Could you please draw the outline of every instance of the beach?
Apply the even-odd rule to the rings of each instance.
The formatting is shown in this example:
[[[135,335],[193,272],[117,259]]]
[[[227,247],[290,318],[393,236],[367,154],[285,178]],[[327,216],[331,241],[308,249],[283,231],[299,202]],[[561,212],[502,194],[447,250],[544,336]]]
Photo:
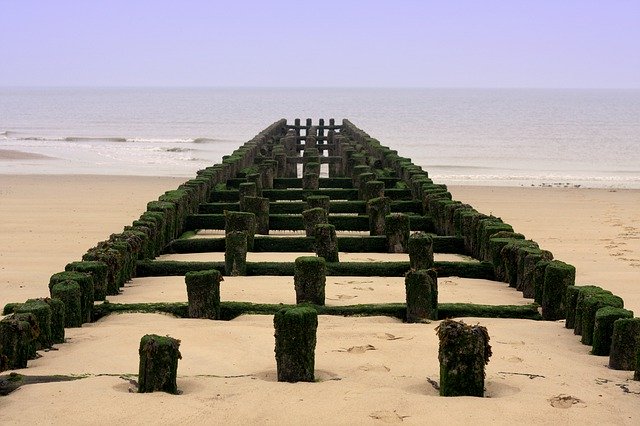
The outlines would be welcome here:
[[[439,381],[437,323],[409,324],[387,317],[351,318],[321,316],[319,320],[315,383],[277,383],[276,378],[272,316],[242,316],[229,322],[174,318],[158,314],[120,314],[67,331],[67,342],[33,360],[22,373],[32,375],[83,375],[76,381],[24,386],[0,400],[0,424],[137,424],[141,423],[316,424],[376,424],[380,423],[437,424],[571,424],[639,424],[640,383],[632,381],[633,372],[609,370],[607,357],[595,357],[562,322],[536,322],[527,320],[464,318],[467,323],[487,326],[493,353],[486,370],[486,398],[442,398],[429,381]],[[48,278],[112,233],[119,232],[145,210],[146,203],[183,182],[186,178],[73,175],[1,175],[0,184],[0,305],[48,295]],[[449,186],[454,199],[470,204],[483,213],[496,215],[561,260],[577,266],[577,284],[597,284],[623,297],[627,308],[640,313],[640,290],[637,285],[640,269],[640,190],[522,187]],[[132,393],[138,368],[138,344],[143,334],[169,335],[181,340],[178,385],[182,395]],[[403,302],[403,279],[367,277],[330,277],[326,303],[347,304],[378,300]],[[503,283],[444,278],[439,281],[440,301],[474,300],[494,304],[521,304],[530,302]],[[290,278],[230,277],[221,283],[223,301],[243,297],[256,302],[291,301],[294,287]],[[180,277],[135,279],[126,285],[121,295],[108,297],[115,302],[187,300]],[[274,261],[288,254],[274,254]]]

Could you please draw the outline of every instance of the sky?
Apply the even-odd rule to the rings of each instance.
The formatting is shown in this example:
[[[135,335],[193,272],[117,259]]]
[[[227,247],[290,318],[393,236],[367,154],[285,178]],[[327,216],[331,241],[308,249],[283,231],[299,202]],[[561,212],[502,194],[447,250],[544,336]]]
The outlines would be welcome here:
[[[0,0],[0,86],[90,86],[337,87],[640,88],[640,0],[486,0],[292,1],[103,0]]]

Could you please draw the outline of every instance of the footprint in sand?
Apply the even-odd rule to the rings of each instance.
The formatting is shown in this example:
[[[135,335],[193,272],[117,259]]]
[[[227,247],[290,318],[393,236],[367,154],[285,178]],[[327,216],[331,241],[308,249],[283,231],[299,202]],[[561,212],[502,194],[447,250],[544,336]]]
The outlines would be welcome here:
[[[394,334],[386,333],[376,333],[375,336],[376,337],[380,339],[387,340],[398,340],[403,339],[403,337],[392,335]]]
[[[358,296],[350,295],[339,294],[335,296],[337,297],[335,298],[331,298],[327,297],[328,300],[347,300],[356,298]]]
[[[564,394],[561,394],[553,397],[548,400],[552,407],[565,409],[570,408],[574,405],[579,404],[583,404],[583,401],[573,396]]]
[[[375,290],[371,287],[353,287],[354,290],[365,291],[372,291]]]
[[[372,345],[368,344],[366,345],[349,347],[348,349],[340,349],[336,352],[345,352],[355,354],[359,354],[364,353],[371,350],[376,350],[376,348]]]
[[[369,372],[389,372],[390,368],[384,365],[365,364],[358,367],[358,370]]]
[[[519,363],[523,362],[523,359],[519,357],[515,356],[513,356],[507,359],[507,361],[514,363]]]
[[[403,422],[404,418],[410,417],[408,416],[403,416],[398,414],[395,410],[393,411],[382,410],[380,411],[375,411],[369,414],[369,417],[375,420],[379,420],[385,423],[398,423]]]

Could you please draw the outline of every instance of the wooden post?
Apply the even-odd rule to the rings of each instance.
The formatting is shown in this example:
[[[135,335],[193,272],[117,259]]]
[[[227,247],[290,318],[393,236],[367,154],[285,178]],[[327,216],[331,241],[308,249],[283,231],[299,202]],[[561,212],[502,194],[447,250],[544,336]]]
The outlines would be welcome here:
[[[141,393],[145,393],[157,391],[161,391],[173,394],[178,394],[177,383],[177,372],[178,360],[182,358],[179,349],[180,341],[171,337],[152,334],[148,334],[141,338],[139,350],[140,364],[139,362],[138,391]]]
[[[384,197],[384,187],[385,189],[384,183],[380,181],[371,180],[365,182],[364,185],[363,194],[362,198],[365,202],[371,199],[377,198]],[[362,181],[363,175],[361,175],[361,188],[362,186]]]
[[[328,223],[328,216],[326,211],[322,208],[314,208],[306,210],[302,211],[302,216],[304,224],[306,236],[310,237],[314,236],[315,230],[315,226],[319,224],[323,224]]]
[[[605,307],[596,311],[592,345],[592,355],[609,356],[611,348],[614,324],[616,320],[624,318],[633,318],[633,312],[622,308]]]
[[[36,317],[32,314],[16,314],[0,319],[0,370],[26,368],[28,360],[35,357],[35,341],[39,332]]]
[[[614,321],[612,341],[609,362],[609,367],[616,370],[624,370],[631,371],[635,370],[636,356],[637,352],[640,348],[640,318],[625,318]]]
[[[432,268],[434,263],[433,244],[433,240],[431,236],[422,232],[417,232],[410,235],[408,242],[408,248],[410,263],[411,270],[428,269]]]
[[[486,328],[478,325],[474,326],[451,320],[445,320],[437,327],[437,333],[440,341],[439,348],[440,376],[440,396],[471,396],[484,397],[484,389],[485,366],[488,362],[491,355],[491,348],[489,344],[489,336]]]
[[[326,266],[325,259],[321,257],[303,256],[296,259],[294,265],[294,283],[296,294],[296,303],[312,303],[318,305],[325,305]]]
[[[256,188],[255,192],[256,196],[262,196],[262,179],[261,174],[257,173],[253,173],[248,175],[247,176],[247,181],[255,184]]]
[[[437,274],[435,269],[421,269],[419,270],[410,270],[405,276],[406,303],[407,307],[407,315],[406,319],[408,323],[422,322],[438,319],[438,295]]]
[[[227,275],[234,276],[242,276],[246,275],[247,240],[247,233],[244,231],[232,231],[227,233],[225,239],[225,271]]]
[[[34,315],[37,321],[38,327],[40,331],[39,335],[36,340],[36,350],[52,348],[53,342],[51,327],[52,321],[52,309],[46,302],[40,299],[28,299],[25,303],[20,305],[15,311],[17,313],[30,313]]]
[[[319,224],[315,226],[314,238],[314,246],[316,255],[323,258],[328,262],[339,262],[338,245],[335,226],[330,224]]]
[[[245,211],[255,214],[256,228],[255,233],[263,235],[269,235],[269,199],[261,197],[244,197],[244,211]]]
[[[366,203],[366,210],[369,217],[369,230],[371,236],[385,235],[385,217],[390,214],[390,199],[386,197],[377,198],[371,199]]]
[[[307,205],[307,209],[320,208],[325,209],[329,214],[330,208],[330,197],[325,195],[314,195],[306,197],[306,201]]]
[[[227,235],[233,231],[242,231],[246,232],[247,240],[247,250],[253,250],[254,237],[256,226],[256,221],[254,213],[242,212],[224,211],[225,221],[225,235]]]
[[[257,197],[257,185],[253,182],[244,182],[239,184],[239,203],[240,211],[246,211],[246,207],[244,201],[245,197]]]
[[[81,327],[83,322],[82,320],[81,299],[81,289],[79,284],[75,281],[71,280],[57,282],[51,289],[51,297],[60,300],[64,303],[64,325],[68,328]]]
[[[409,219],[407,215],[400,213],[393,213],[385,217],[385,231],[387,238],[388,253],[406,253],[408,249],[408,241],[410,232]]]
[[[575,267],[566,263],[554,260],[550,262],[547,266],[544,279],[544,283],[542,299],[542,315],[543,319],[553,321],[564,318],[565,313],[564,302],[564,297],[568,286],[575,284]]]
[[[315,378],[314,374],[315,358],[316,335],[318,322],[317,313],[312,307],[295,307],[278,311],[274,316],[275,355],[277,367],[277,381],[282,382],[296,382],[300,381],[313,382]]]
[[[219,271],[213,270],[195,271],[188,271],[185,275],[185,281],[187,290],[188,302],[188,312],[190,318],[220,319],[220,284],[222,277]]]

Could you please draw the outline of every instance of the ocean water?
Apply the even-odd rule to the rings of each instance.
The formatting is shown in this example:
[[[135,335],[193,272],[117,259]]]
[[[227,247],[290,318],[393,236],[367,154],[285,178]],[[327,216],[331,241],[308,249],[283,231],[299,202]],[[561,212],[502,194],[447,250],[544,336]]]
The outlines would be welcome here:
[[[300,89],[128,88],[0,88],[0,148],[44,155],[53,159],[0,160],[0,174],[110,174],[191,177],[199,169],[220,161],[222,157],[278,119],[334,118],[338,121],[347,118],[374,137],[425,168],[435,181],[446,184],[541,185],[625,188],[640,188],[640,90],[448,89]]]

